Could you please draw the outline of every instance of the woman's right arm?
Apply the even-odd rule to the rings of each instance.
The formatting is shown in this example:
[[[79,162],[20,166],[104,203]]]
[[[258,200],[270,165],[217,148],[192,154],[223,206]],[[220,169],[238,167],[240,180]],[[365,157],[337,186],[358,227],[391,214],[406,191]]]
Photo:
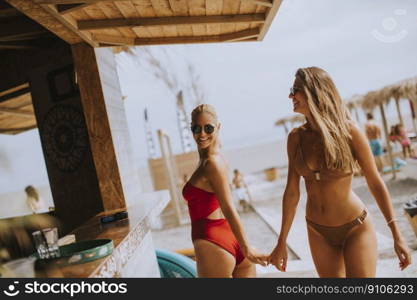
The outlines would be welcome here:
[[[288,169],[287,182],[282,203],[282,216],[281,229],[277,245],[269,257],[269,263],[273,264],[281,271],[285,271],[287,259],[287,249],[286,242],[296,211],[300,196],[300,190],[299,186],[300,182],[300,176],[295,169],[294,162],[294,158],[296,154],[298,141],[298,133],[295,131],[299,129],[293,129],[288,137],[287,145],[288,161]]]

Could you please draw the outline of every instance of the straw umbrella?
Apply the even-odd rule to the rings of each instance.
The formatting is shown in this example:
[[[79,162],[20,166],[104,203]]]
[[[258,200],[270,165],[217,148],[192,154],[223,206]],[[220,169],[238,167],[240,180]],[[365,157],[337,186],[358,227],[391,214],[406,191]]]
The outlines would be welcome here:
[[[359,125],[361,125],[361,122],[358,111],[358,106],[359,108],[363,100],[363,96],[359,95],[354,95],[349,99],[345,101],[345,104],[351,113],[354,112],[356,120]]]
[[[368,92],[364,97],[364,99],[362,103],[362,107],[366,110],[372,110],[376,107],[379,107],[380,112],[382,119],[383,125],[383,129],[385,137],[388,153],[388,155],[390,162],[394,180],[396,177],[394,160],[390,143],[389,142],[389,137],[388,126],[385,113],[384,106],[386,104],[390,101],[391,97],[389,89],[380,89],[382,90]]]
[[[275,126],[283,126],[285,131],[286,135],[288,135],[289,131],[288,123],[290,123],[291,129],[293,128],[295,123],[300,123],[305,122],[305,118],[304,116],[300,114],[295,114],[297,115],[292,115],[279,119],[275,122]]]
[[[401,125],[404,125],[404,121],[402,115],[400,106],[399,102],[402,97],[399,85],[394,85],[389,87],[390,89],[391,96],[394,98],[397,112],[399,121]]]
[[[417,77],[415,77],[399,82],[397,85],[398,90],[398,94],[401,98],[405,98],[409,100],[412,112],[414,111],[413,120],[413,124],[414,130],[417,134],[417,122],[415,114],[417,111]]]

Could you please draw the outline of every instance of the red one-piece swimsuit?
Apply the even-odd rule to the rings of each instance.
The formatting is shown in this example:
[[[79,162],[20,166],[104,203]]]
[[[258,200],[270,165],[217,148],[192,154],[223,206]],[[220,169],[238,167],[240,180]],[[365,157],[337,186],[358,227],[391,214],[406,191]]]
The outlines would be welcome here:
[[[208,219],[207,217],[219,207],[219,203],[215,193],[206,191],[194,186],[188,182],[187,182],[182,191],[184,197],[187,202],[191,220],[192,232],[192,240],[203,239],[211,242],[219,246],[229,252],[235,257],[237,266],[245,259],[239,244],[231,229],[229,224],[226,219]]]

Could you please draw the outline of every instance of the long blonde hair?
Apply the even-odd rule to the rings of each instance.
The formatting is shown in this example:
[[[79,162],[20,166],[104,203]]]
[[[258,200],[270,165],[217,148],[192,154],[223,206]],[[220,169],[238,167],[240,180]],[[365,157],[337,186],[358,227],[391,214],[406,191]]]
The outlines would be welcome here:
[[[215,109],[212,105],[206,104],[201,104],[196,107],[193,110],[191,114],[191,116],[192,124],[193,124],[198,116],[202,113],[207,113],[211,115],[216,122],[217,124],[218,120],[217,114],[215,110]]]
[[[310,110],[311,116],[318,127],[321,134],[322,140],[324,146],[325,160],[326,167],[330,169],[341,169],[354,168],[355,162],[350,146],[349,120],[351,120],[350,113],[343,103],[339,93],[333,81],[327,72],[317,67],[299,68],[295,75],[299,80],[307,97],[307,103]]]

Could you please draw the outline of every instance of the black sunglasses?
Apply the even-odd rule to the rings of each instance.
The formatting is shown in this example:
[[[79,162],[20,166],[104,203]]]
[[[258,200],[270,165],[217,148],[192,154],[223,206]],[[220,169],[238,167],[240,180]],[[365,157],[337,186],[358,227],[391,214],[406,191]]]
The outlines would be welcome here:
[[[199,125],[195,125],[191,126],[191,130],[193,134],[199,134],[204,130],[205,133],[208,134],[212,134],[214,132],[215,128],[214,126],[210,124],[207,124],[203,126]]]
[[[301,91],[301,88],[297,87],[294,87],[294,86],[290,88],[290,95],[294,96],[297,92]]]

